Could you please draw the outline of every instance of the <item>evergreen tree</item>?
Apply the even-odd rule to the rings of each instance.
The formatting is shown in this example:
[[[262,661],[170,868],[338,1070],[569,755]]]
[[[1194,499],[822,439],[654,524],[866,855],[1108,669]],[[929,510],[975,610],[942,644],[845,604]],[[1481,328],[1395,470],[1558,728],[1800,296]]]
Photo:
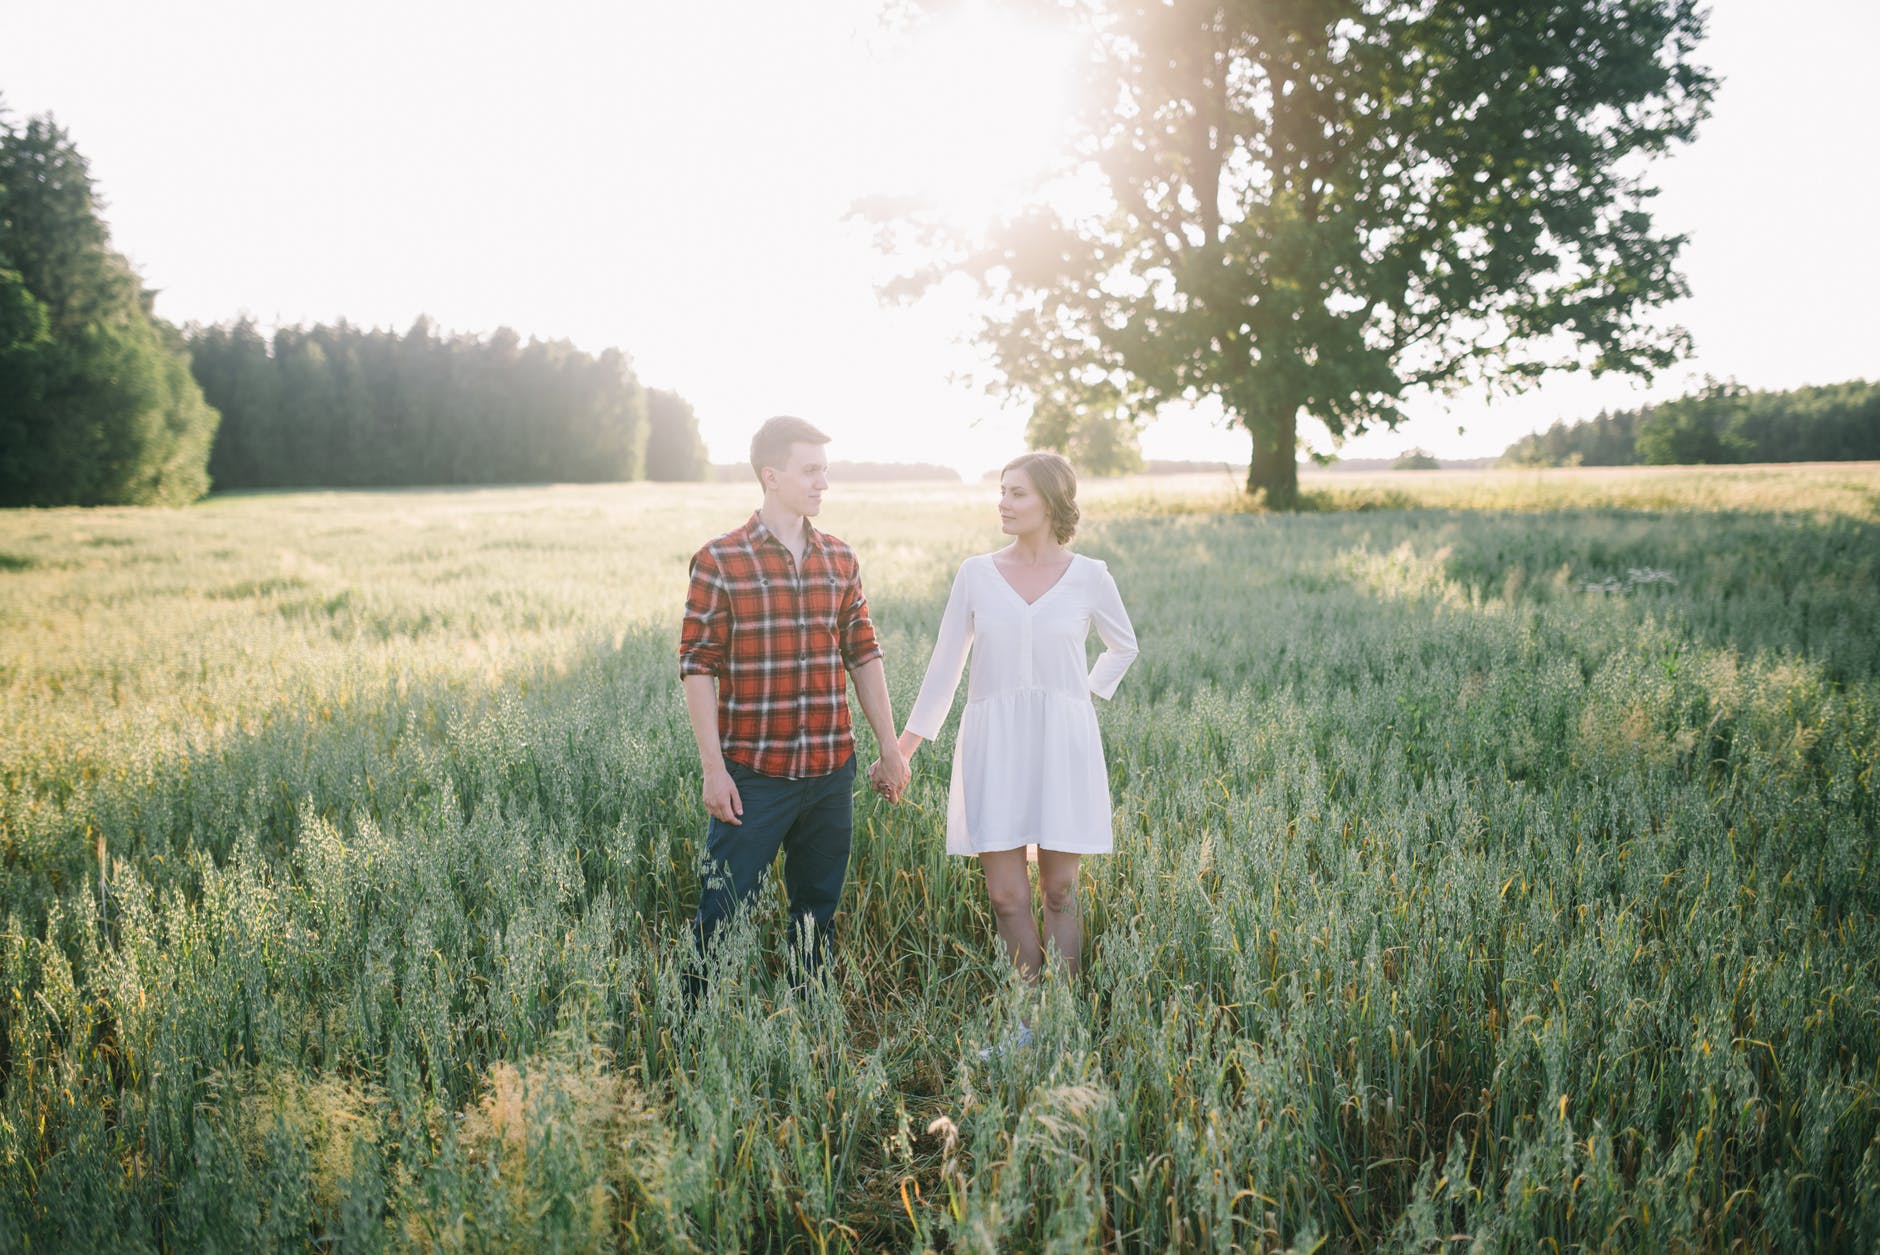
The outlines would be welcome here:
[[[270,462],[280,406],[277,375],[269,355],[268,342],[250,317],[225,326],[189,328],[193,371],[205,395],[224,416],[212,449],[209,469],[213,482],[227,486],[261,486],[269,483]]]
[[[110,250],[86,162],[65,132],[46,116],[17,127],[0,123],[0,402],[0,505],[184,504],[208,491],[207,463],[218,416],[206,403],[190,371],[182,336],[150,313],[152,300],[125,259]]]
[[[0,269],[0,505],[22,501],[41,465],[34,441],[45,404],[52,347],[49,315],[45,305],[29,291],[18,271]]]
[[[693,407],[677,392],[661,389],[650,389],[646,395],[649,427],[646,455],[646,477],[653,481],[692,482],[707,480],[711,474],[708,451],[700,435]]]

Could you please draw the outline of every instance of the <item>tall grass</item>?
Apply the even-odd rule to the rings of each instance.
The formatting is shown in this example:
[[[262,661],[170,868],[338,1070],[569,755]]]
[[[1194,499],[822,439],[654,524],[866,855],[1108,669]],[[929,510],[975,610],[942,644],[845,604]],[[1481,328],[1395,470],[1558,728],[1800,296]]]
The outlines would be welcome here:
[[[731,932],[706,1003],[687,1015],[680,989],[704,818],[672,653],[687,553],[749,509],[736,486],[233,497],[187,511],[0,514],[0,1249],[677,1249],[1871,1249],[1880,1244],[1880,960],[1873,783],[1880,752],[1880,474],[1859,468],[1721,488],[1703,476],[1627,481],[1666,500],[1647,510],[1588,494],[1573,507],[1413,508],[1276,517],[1210,510],[1212,486],[1092,485],[1080,547],[1111,562],[1146,648],[1104,720],[1117,812],[1117,854],[1086,861],[1087,975],[1032,1002],[1000,963],[976,870],[943,854],[945,739],[923,755],[909,804],[862,797],[837,961],[828,983],[797,992],[783,976],[781,895]],[[955,561],[997,541],[982,492],[838,489],[826,522],[859,548],[899,703],[911,701]],[[1032,1049],[979,1058],[1021,1012],[1034,1022]]]

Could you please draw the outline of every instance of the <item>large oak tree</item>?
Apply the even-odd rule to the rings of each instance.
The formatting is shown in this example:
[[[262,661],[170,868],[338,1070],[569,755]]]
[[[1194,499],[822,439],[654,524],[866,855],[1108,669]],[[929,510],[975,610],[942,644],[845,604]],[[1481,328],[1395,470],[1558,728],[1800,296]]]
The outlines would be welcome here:
[[[1684,238],[1657,232],[1648,209],[1647,161],[1695,134],[1716,84],[1693,60],[1705,17],[1691,0],[1062,0],[1037,6],[1081,33],[1089,49],[1083,105],[1072,126],[1076,161],[1108,191],[1104,210],[1080,213],[1039,204],[972,241],[930,231],[920,237],[934,264],[908,279],[904,292],[957,269],[978,276],[989,304],[982,333],[1007,391],[1033,404],[1032,440],[1061,447],[1091,423],[1140,421],[1166,402],[1214,400],[1253,436],[1248,489],[1278,509],[1296,505],[1299,416],[1317,418],[1336,439],[1401,420],[1406,396],[1479,384],[1518,390],[1554,368],[1650,375],[1688,350],[1685,333],[1656,323],[1654,312],[1687,292],[1674,264]]]

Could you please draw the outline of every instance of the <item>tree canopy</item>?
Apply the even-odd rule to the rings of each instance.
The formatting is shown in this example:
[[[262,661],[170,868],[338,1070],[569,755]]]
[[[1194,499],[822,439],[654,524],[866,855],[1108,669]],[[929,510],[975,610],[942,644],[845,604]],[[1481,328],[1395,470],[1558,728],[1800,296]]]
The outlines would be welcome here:
[[[889,292],[912,295],[951,271],[977,277],[989,308],[980,331],[1009,394],[1032,404],[1032,439],[1061,448],[1090,422],[1138,424],[1167,402],[1214,402],[1254,438],[1247,488],[1281,509],[1297,502],[1298,417],[1319,419],[1335,439],[1401,421],[1404,398],[1420,390],[1526,387],[1552,369],[1651,375],[1687,350],[1686,335],[1654,324],[1652,312],[1687,292],[1674,266],[1683,238],[1654,232],[1645,161],[1694,136],[1716,84],[1691,58],[1705,26],[1696,0],[1304,0],[1256,6],[1189,0],[1066,0],[1036,5],[1087,41],[1082,104],[1072,126],[1075,169],[1103,191],[1100,209],[1072,210],[1070,195],[1033,205],[983,233],[960,235],[914,207],[897,206],[888,243],[926,262]]]
[[[126,260],[111,249],[87,164],[67,133],[47,115],[15,126],[0,119],[0,402],[0,505],[186,504],[208,491],[207,461],[218,418],[191,376],[181,335],[152,314],[154,300]]]
[[[1441,469],[1441,463],[1433,454],[1421,448],[1414,447],[1404,451],[1391,464],[1392,470],[1432,470]]]

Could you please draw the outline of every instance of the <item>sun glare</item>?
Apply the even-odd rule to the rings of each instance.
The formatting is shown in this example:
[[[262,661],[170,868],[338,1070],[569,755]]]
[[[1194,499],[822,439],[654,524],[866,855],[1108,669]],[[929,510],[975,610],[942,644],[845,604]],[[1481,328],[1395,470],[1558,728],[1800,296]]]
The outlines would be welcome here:
[[[914,33],[906,46],[882,62],[878,112],[873,119],[875,162],[883,194],[916,198],[962,226],[975,226],[1019,206],[1056,164],[1067,118],[1074,46],[1063,32],[983,3],[964,6]]]

